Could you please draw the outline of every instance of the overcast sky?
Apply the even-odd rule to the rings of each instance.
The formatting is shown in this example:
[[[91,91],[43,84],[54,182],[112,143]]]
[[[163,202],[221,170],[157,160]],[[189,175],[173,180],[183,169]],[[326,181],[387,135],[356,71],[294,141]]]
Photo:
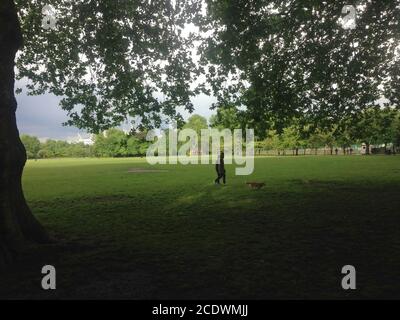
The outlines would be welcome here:
[[[59,101],[60,99],[53,95],[49,94],[38,96],[27,96],[24,92],[16,96],[18,104],[17,114],[17,118],[20,134],[27,134],[36,136],[42,139],[46,139],[46,138],[66,140],[76,137],[78,133],[85,133],[84,131],[80,131],[74,127],[66,127],[61,124],[68,119],[66,112],[59,107]],[[192,101],[196,108],[195,113],[209,118],[213,112],[209,109],[215,100],[213,97],[209,97],[205,95],[201,95],[194,98]],[[190,114],[186,113],[185,112],[184,116],[186,120]]]

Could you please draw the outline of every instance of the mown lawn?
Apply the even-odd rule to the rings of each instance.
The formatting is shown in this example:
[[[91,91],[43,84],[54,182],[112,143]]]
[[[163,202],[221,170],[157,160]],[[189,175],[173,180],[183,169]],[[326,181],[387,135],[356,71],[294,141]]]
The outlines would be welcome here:
[[[400,298],[400,156],[323,156],[317,157],[292,157],[256,158],[255,173],[249,177],[234,175],[234,165],[227,166],[228,186],[213,186],[214,170],[213,165],[166,165],[150,166],[142,159],[90,159],[44,160],[28,162],[23,181],[26,196],[33,212],[54,237],[59,240],[56,244],[30,248],[9,271],[0,276],[0,296],[4,298],[122,298],[138,299],[159,298],[358,298]],[[57,268],[57,290],[49,292],[41,289],[41,266],[51,264]],[[357,272],[357,290],[349,292],[341,289],[341,267],[348,264],[355,265]],[[244,183],[250,181],[266,182],[266,188],[251,191]],[[167,172],[128,173],[133,168],[161,169]]]

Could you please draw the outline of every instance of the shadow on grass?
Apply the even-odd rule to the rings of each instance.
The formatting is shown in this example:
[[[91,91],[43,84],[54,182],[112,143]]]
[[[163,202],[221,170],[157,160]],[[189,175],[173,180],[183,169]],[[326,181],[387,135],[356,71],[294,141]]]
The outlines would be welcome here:
[[[239,184],[222,188],[204,187],[195,194],[189,193],[140,196],[119,195],[68,200],[57,199],[53,201],[32,203],[35,212],[39,212],[42,221],[62,242],[52,246],[31,248],[8,273],[1,276],[0,296],[8,298],[94,298],[147,299],[152,298],[215,299],[348,298],[400,298],[398,284],[400,279],[399,192],[399,186],[390,184],[368,185],[362,183],[352,184],[336,181],[303,180],[299,179],[253,191]],[[44,264],[54,264],[57,269],[58,289],[52,293],[40,290],[41,268]],[[348,264],[355,265],[357,272],[357,291],[348,292],[341,289],[341,268]]]

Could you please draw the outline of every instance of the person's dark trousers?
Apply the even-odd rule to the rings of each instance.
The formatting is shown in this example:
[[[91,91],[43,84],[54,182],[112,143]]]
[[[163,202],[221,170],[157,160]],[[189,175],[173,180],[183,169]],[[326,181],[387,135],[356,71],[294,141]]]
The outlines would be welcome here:
[[[226,184],[226,172],[224,169],[222,173],[220,172],[219,171],[217,166],[217,174],[218,176],[216,180],[215,179],[215,183],[216,183],[220,184],[220,180],[221,178],[223,179],[223,183]]]
[[[218,165],[216,165],[216,169],[217,177],[215,180],[216,185],[218,183],[219,185],[220,181],[219,181],[221,177],[220,176],[219,172]]]

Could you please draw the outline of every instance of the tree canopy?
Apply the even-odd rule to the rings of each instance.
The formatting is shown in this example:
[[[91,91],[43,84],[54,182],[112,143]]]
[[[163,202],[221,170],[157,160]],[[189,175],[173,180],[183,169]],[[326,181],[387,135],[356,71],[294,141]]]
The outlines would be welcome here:
[[[67,123],[96,133],[116,126],[128,119],[135,119],[144,127],[159,127],[165,115],[179,122],[183,119],[177,110],[182,107],[192,113],[191,97],[202,89],[218,98],[217,107],[231,106],[244,107],[247,125],[262,133],[272,121],[280,132],[294,116],[308,123],[321,123],[328,127],[338,123],[341,119],[377,104],[378,100],[385,96],[388,105],[398,107],[400,74],[397,51],[400,38],[400,1],[364,0],[354,3],[357,13],[355,29],[345,29],[340,22],[343,8],[349,1],[239,0],[230,1],[210,0],[174,1],[170,0],[56,0],[51,3],[56,10],[57,26],[55,30],[42,29],[42,9],[47,1],[16,0],[24,37],[24,46],[17,58],[18,79],[27,79],[29,94],[49,92],[62,97],[61,105],[71,118]],[[200,40],[200,64],[196,63],[193,51],[196,47],[195,40]],[[186,34],[185,26],[195,23],[201,32]],[[207,80],[196,88],[194,82],[202,72]]]
[[[208,71],[207,80],[210,84],[209,89],[218,99],[218,107],[230,104],[246,107],[246,114],[250,125],[261,133],[272,120],[281,129],[295,116],[309,123],[331,126],[346,117],[377,104],[378,100],[385,96],[387,105],[398,107],[400,103],[399,86],[400,74],[398,48],[400,41],[400,1],[365,0],[354,2],[357,13],[355,29],[345,29],[340,22],[343,6],[354,3],[347,1],[242,0],[230,1],[206,0],[208,7],[208,13],[202,21],[201,28],[206,35],[201,48],[203,65]]]
[[[57,21],[55,30],[42,28],[42,9],[49,1],[16,0],[24,39],[24,45],[17,58],[17,78],[28,81],[27,87],[30,94],[41,94],[47,92],[62,97],[61,105],[70,117],[68,124],[96,133],[102,130],[117,126],[128,118],[139,118],[141,124],[148,127],[159,126],[162,120],[162,114],[180,120],[177,106],[192,112],[193,106],[190,100],[194,93],[191,83],[198,73],[198,68],[192,58],[193,40],[191,35],[184,35],[183,30],[186,24],[192,21],[194,14],[198,11],[199,1],[141,0],[57,0],[50,2],[55,9]]]
[[[191,116],[190,116],[185,124],[184,123],[183,129],[191,129],[195,131],[199,135],[201,134],[201,130],[203,129],[207,129],[208,127],[208,122],[206,118],[200,115],[196,114],[195,114]]]

